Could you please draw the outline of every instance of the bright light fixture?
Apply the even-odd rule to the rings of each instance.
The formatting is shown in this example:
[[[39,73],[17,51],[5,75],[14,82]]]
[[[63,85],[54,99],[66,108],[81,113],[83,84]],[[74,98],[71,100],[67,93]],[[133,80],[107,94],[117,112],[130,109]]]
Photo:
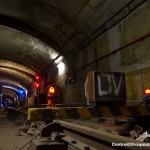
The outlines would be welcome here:
[[[55,61],[56,64],[60,62],[61,60],[62,62],[63,56],[59,56],[61,57],[58,57]]]
[[[59,74],[62,74],[64,72],[65,68],[65,64],[62,62],[61,62],[57,65]]]

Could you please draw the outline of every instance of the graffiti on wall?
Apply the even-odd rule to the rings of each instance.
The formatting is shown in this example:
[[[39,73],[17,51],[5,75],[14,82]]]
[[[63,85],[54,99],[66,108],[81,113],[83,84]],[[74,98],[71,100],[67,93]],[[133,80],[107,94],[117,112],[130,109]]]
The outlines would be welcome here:
[[[124,74],[120,73],[97,73],[99,72],[95,73],[95,98],[124,98],[125,96],[125,83]]]

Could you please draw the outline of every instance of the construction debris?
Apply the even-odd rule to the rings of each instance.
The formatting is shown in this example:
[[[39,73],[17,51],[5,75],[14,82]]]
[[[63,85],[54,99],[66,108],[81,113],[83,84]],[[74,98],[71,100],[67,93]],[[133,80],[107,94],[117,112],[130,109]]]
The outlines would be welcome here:
[[[28,124],[22,124],[24,125],[20,126],[18,136],[25,136],[23,135],[32,136],[37,135],[38,132],[39,134],[42,129],[46,124],[45,122],[39,121],[33,121],[35,122],[31,122],[31,124],[26,123]]]

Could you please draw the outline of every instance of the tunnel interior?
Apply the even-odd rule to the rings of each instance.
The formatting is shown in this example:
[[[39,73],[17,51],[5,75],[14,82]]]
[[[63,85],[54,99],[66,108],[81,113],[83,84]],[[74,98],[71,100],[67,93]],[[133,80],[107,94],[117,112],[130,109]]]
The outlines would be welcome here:
[[[33,99],[45,98],[45,89],[51,84],[56,84],[60,87],[63,94],[58,101],[62,103],[86,103],[86,99],[84,91],[84,84],[88,71],[115,72],[122,72],[126,74],[127,90],[127,100],[132,101],[134,97],[133,91],[128,88],[131,84],[127,81],[133,81],[131,75],[137,75],[136,72],[140,70],[141,76],[145,73],[142,69],[150,67],[147,62],[150,56],[144,57],[149,48],[149,2],[146,0],[137,0],[139,1],[129,0],[116,1],[109,0],[105,1],[91,0],[79,0],[73,1],[65,0],[61,1],[55,0],[32,0],[28,1],[24,0],[15,0],[12,2],[9,0],[1,0],[0,11],[0,87],[1,103],[10,102],[12,101],[14,106],[21,105],[26,105],[26,101],[30,105],[36,104]],[[41,75],[40,88],[37,90],[34,86],[36,75]],[[141,85],[137,85],[137,89],[143,87],[147,87],[144,80],[148,80],[145,75]],[[135,96],[135,101],[137,98],[139,102],[142,98],[142,88],[140,94]],[[139,43],[143,40],[144,44]],[[131,56],[135,56],[134,60]],[[41,100],[45,104],[45,100]]]
[[[1,49],[0,54],[1,52],[0,61],[0,83],[2,99],[2,103],[4,103],[8,98],[14,102],[10,105],[14,104],[14,106],[19,106],[24,105],[25,102],[27,98],[32,96],[35,90],[33,86],[34,84],[34,79],[37,73],[38,74],[42,74],[44,70],[45,66],[47,66],[52,60],[54,58],[58,55],[58,52],[40,40],[36,38],[31,35],[27,34],[22,31],[17,30],[3,25],[1,25],[1,42],[4,44],[1,44]]]
[[[25,146],[29,149],[50,149],[56,146],[54,149],[62,149],[61,144],[65,146],[65,150],[74,149],[82,149],[86,150],[95,149],[135,149],[132,147],[112,147],[115,142],[119,144],[133,142],[144,133],[149,134],[148,141],[150,136],[149,132],[150,122],[150,36],[150,0],[12,0],[0,0],[0,122],[0,149],[8,150],[13,149],[21,149]],[[17,125],[20,131],[16,134]],[[43,141],[42,133],[46,135]],[[49,146],[46,148],[40,146]],[[29,136],[32,136],[30,141]]]

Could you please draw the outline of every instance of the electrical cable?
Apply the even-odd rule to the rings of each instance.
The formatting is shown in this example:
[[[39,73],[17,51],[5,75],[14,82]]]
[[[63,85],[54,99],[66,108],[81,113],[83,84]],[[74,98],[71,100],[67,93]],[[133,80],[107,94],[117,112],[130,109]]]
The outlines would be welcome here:
[[[72,52],[79,48],[81,51],[83,48],[82,49],[83,45],[82,47],[83,43],[85,43],[87,40],[88,42],[90,38],[95,34],[97,34],[95,33],[99,31],[97,30],[100,30],[104,25],[110,21],[115,17],[124,9],[130,5],[134,0],[131,0],[129,3],[124,6],[112,16],[107,20],[100,26],[95,30],[84,40],[79,44],[80,45],[75,48],[71,50],[71,52],[64,53],[62,54],[58,54],[56,58],[54,58],[52,62],[49,64],[51,64],[61,56],[63,55],[64,56],[71,54]],[[47,69],[50,67],[46,68],[46,73],[47,71]],[[84,45],[85,48],[85,44]]]
[[[73,48],[71,52],[64,53],[63,56],[65,56],[69,55],[75,51],[77,53],[84,49],[85,48],[101,35],[107,31],[118,23],[120,22],[132,13],[133,11],[144,3],[148,1],[146,0],[144,0],[142,1],[130,10],[126,15],[121,18],[116,22],[114,23],[110,26],[106,28],[101,32],[97,34],[97,33],[100,29],[104,27],[104,25],[108,23],[110,21],[120,13],[121,13],[122,10],[129,7],[132,2],[134,2],[134,0],[132,0],[117,12],[110,18],[106,21],[99,27],[86,38],[79,46],[79,48],[74,49]],[[59,58],[61,55],[60,53],[54,60]],[[49,69],[47,68],[45,72],[48,72]],[[76,51],[74,50],[79,49]],[[85,42],[87,41],[88,43]],[[52,61],[51,63],[53,63]]]
[[[31,142],[40,135],[38,134],[30,140],[19,149],[20,150],[21,150],[27,145]]]

